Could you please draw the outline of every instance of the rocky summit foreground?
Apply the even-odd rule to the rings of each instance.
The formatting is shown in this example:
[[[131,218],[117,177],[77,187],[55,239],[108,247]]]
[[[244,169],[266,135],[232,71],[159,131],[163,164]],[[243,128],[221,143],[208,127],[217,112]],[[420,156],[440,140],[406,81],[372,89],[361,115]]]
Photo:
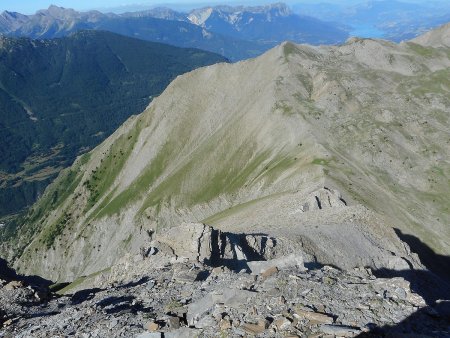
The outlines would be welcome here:
[[[133,257],[124,257],[120,263],[109,270],[81,279],[61,290],[70,295],[57,295],[15,276],[0,282],[0,298],[2,306],[0,337],[131,337],[142,338],[165,337],[238,337],[247,336],[272,337],[407,337],[443,337],[450,336],[450,312],[442,311],[442,307],[449,304],[441,300],[429,306],[426,299],[412,290],[418,287],[418,278],[413,278],[411,283],[403,277],[379,278],[369,268],[356,268],[346,271],[305,261],[305,255],[299,251],[288,255],[278,254],[277,240],[266,236],[242,235],[221,232],[201,224],[186,224],[175,229],[185,241],[174,239],[170,232],[155,238],[145,250]],[[430,290],[438,285],[430,274],[425,280]],[[250,260],[256,258],[275,257],[267,260]]]

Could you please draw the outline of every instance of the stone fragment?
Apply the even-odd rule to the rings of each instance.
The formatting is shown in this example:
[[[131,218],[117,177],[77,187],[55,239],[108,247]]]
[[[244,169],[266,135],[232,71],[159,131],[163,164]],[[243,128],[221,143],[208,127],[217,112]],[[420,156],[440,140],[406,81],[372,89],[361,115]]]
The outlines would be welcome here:
[[[265,270],[261,273],[261,277],[265,278],[269,277],[278,273],[278,268],[275,266],[273,266]]]
[[[9,319],[3,322],[3,327],[5,327],[10,326],[13,322],[13,320],[11,319]]]
[[[212,275],[220,275],[224,273],[230,272],[230,269],[224,266],[218,266],[220,267],[216,267],[212,269],[211,274]]]
[[[108,328],[111,329],[118,325],[118,320],[116,319],[114,319],[110,321],[108,325]]]
[[[336,283],[336,280],[333,278],[326,276],[325,275],[322,279],[322,283],[329,285],[332,285]]]
[[[164,313],[172,316],[179,316],[184,313],[186,313],[186,311],[182,304],[177,300],[172,300],[164,306]]]
[[[285,317],[283,315],[283,317],[276,319],[273,323],[277,330],[278,331],[283,331],[288,329],[291,325],[291,321]]]
[[[35,291],[34,295],[37,300],[41,302],[44,302],[49,300],[51,296],[49,291],[44,289],[39,289]]]
[[[202,329],[210,327],[215,327],[217,324],[216,320],[213,317],[209,315],[207,315],[200,319],[195,325],[196,328]]]
[[[192,283],[196,280],[199,273],[199,270],[195,269],[190,269],[186,267],[182,268],[179,268],[174,271],[173,277],[172,279],[177,282],[184,283]]]
[[[260,275],[265,271],[270,268],[275,267],[280,270],[289,268],[293,267],[297,267],[300,271],[305,270],[303,256],[299,254],[291,254],[289,255],[273,259],[266,261],[251,261],[247,263],[252,275]]]
[[[260,320],[257,324],[245,323],[240,327],[247,333],[250,334],[259,334],[263,333],[266,329],[267,328],[266,321],[264,320]]]
[[[320,326],[320,331],[326,334],[328,334],[343,337],[352,337],[362,332],[359,328],[341,325],[336,325],[324,324]]]
[[[215,303],[214,298],[213,300],[212,294],[208,294],[199,300],[188,305],[187,319],[189,325],[194,325],[195,320],[196,321],[200,318],[206,313],[212,309]]]
[[[249,299],[255,297],[258,293],[245,290],[241,290],[229,288],[227,288],[218,293],[211,293],[205,296],[199,300],[195,302],[188,305],[187,319],[189,325],[194,325],[196,321],[200,319],[204,314],[212,310],[215,304],[221,303],[226,306],[233,308],[241,308],[247,305]]]
[[[223,273],[223,267],[221,266],[217,267],[216,267],[212,269],[211,274],[214,275],[219,275]]]
[[[315,310],[315,312],[321,313],[325,313],[325,308],[323,304],[316,304],[318,305],[314,306]]]
[[[323,334],[321,333],[311,333],[313,334],[309,334],[308,333],[307,338],[323,338]]]
[[[153,332],[159,330],[160,327],[158,323],[151,321],[152,322],[148,322],[145,326],[145,327],[148,331]]]
[[[219,322],[219,326],[220,330],[227,330],[231,328],[232,326],[231,321],[227,319],[223,319]]]
[[[315,312],[302,310],[297,308],[294,312],[294,316],[298,316],[300,318],[305,318],[309,320],[311,322],[319,324],[332,324],[334,321],[333,317],[329,315]]]
[[[146,289],[148,290],[152,290],[154,287],[156,283],[154,280],[149,280],[146,284]]]
[[[266,319],[261,319],[259,320],[258,321],[258,325],[264,326],[267,329],[268,328],[270,324],[268,320]]]
[[[196,338],[200,337],[201,330],[195,329],[193,328],[183,327],[176,330],[169,332],[164,333],[164,338]]]
[[[244,290],[233,289],[229,288],[231,289],[225,289],[221,297],[218,297],[218,300],[228,307],[237,308],[242,307],[243,305],[245,306],[249,303],[248,300],[256,296],[258,294],[255,292]]]
[[[4,288],[7,290],[11,290],[23,287],[24,285],[22,281],[16,281],[14,280],[5,285]]]
[[[173,316],[168,318],[167,323],[170,329],[176,329],[180,328],[180,318],[178,317],[173,317]]]
[[[162,337],[162,333],[158,332],[145,332],[136,336],[136,338],[160,338]]]

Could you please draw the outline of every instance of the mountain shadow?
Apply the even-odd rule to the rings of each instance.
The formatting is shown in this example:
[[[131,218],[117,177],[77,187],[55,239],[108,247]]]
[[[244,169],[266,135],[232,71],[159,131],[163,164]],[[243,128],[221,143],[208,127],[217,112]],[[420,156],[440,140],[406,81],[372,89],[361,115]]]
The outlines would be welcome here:
[[[398,237],[404,242],[408,244],[412,251],[418,255],[421,261],[428,269],[441,278],[449,284],[450,284],[450,257],[436,254],[435,252],[418,238],[414,236],[409,234],[404,234],[400,229],[394,229]]]
[[[399,229],[395,229],[398,236],[410,246],[411,251],[417,254],[422,262],[425,266],[427,270],[404,270],[400,271],[385,269],[377,270],[373,272],[376,277],[381,278],[390,278],[401,277],[410,282],[410,286],[412,291],[420,295],[426,301],[426,307],[422,308],[396,325],[379,327],[374,326],[369,332],[363,333],[357,336],[362,338],[383,337],[398,337],[404,334],[424,335],[427,337],[450,337],[450,257],[437,254],[429,247],[418,238],[412,235],[402,233]]]
[[[23,275],[17,274],[15,270],[8,265],[7,261],[0,257],[0,279],[6,280],[8,282],[12,280],[22,281],[27,285],[31,285],[31,286],[43,288],[47,288],[55,282],[36,275]]]

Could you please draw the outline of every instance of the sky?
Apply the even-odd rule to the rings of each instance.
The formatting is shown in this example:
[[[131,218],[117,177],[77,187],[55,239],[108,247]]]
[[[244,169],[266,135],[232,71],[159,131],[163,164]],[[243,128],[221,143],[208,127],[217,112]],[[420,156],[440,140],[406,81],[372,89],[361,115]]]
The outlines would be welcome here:
[[[196,0],[192,1],[174,0],[151,0],[147,1],[137,0],[0,0],[0,11],[4,10],[13,11],[25,14],[33,14],[40,9],[46,9],[52,4],[62,7],[69,8],[73,8],[77,10],[103,9],[107,10],[109,8],[116,9],[122,7],[151,7],[164,4],[177,5],[187,5],[195,2],[199,4],[205,5],[208,3],[212,4],[229,3],[231,4],[240,2],[237,0],[228,1],[214,0]],[[277,0],[272,1],[277,3]],[[262,2],[269,2],[267,1],[259,1]]]
[[[187,1],[179,0],[92,0],[0,0],[0,11],[7,10],[27,14],[33,14],[40,9],[46,9],[52,4],[67,8],[73,8],[77,10],[83,10],[98,9],[106,12],[110,9],[114,11],[119,11],[122,7],[124,10],[149,8],[161,5],[168,5],[174,8],[196,8],[208,5],[219,4],[228,4],[232,5],[245,4],[245,5],[256,4],[271,3],[283,1],[289,4],[302,3],[326,2],[344,4],[351,4],[367,1],[365,0],[323,0],[319,1],[309,0],[222,0],[189,0]],[[419,0],[402,0],[405,2],[416,2]]]

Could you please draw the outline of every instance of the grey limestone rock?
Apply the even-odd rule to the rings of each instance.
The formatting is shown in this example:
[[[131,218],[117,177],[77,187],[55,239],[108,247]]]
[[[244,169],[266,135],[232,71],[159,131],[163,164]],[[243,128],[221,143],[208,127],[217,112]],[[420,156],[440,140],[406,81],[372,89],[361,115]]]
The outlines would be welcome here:
[[[275,267],[279,269],[290,268],[294,267],[300,270],[300,271],[305,270],[303,256],[300,254],[290,254],[290,255],[269,260],[265,261],[251,261],[247,263],[250,270],[252,274],[257,275],[262,273],[266,270],[272,267]]]

